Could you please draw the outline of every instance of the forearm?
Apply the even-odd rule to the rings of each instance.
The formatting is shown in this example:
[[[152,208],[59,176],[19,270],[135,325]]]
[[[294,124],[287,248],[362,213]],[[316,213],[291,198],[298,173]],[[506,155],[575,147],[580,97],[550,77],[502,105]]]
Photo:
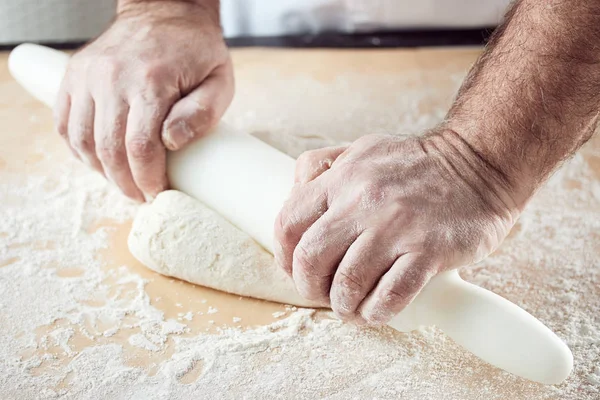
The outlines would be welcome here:
[[[220,21],[220,0],[118,0],[117,9],[117,14],[121,14],[133,8],[140,7],[154,3],[154,5],[161,4],[161,3],[166,7],[172,6],[173,3],[184,3],[197,5],[205,9],[218,24]]]
[[[575,152],[592,134],[597,125],[600,108],[600,2],[593,0],[523,0],[517,2],[508,13],[505,21],[497,30],[485,51],[469,73],[445,122],[446,127],[453,130],[483,159],[498,172],[515,193],[515,201],[520,207],[561,162]]]

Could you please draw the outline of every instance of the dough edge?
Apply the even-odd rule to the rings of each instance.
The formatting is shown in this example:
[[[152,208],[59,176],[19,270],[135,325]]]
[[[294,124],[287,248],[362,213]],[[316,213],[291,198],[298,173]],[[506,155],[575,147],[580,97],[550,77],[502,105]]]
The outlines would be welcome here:
[[[155,272],[187,281],[191,283],[239,295],[304,307],[318,307],[317,303],[304,299],[298,294],[291,278],[276,266],[272,255],[259,245],[251,238],[204,204],[179,191],[171,190],[160,193],[150,204],[142,205],[134,219],[128,239],[128,247],[133,256],[144,265]]]

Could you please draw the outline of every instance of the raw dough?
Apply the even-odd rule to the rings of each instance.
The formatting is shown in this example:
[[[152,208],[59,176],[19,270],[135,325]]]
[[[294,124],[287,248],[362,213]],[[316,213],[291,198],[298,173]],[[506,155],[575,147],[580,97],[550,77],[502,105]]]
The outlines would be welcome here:
[[[159,273],[204,286],[240,295],[307,307],[316,306],[316,304],[302,298],[296,291],[292,280],[275,265],[272,255],[265,250],[246,234],[238,229],[218,214],[200,202],[179,191],[170,190],[159,194],[151,204],[142,206],[134,220],[128,241],[129,249],[134,256],[147,267]]]

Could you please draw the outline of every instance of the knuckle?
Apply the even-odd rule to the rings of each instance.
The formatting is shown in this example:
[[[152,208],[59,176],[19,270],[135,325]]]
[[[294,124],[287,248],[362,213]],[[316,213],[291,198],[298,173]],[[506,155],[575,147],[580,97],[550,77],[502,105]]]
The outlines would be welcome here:
[[[120,167],[126,164],[126,156],[121,146],[115,143],[107,143],[105,141],[102,145],[97,148],[97,152],[99,159],[104,163],[116,167]]]
[[[378,299],[380,304],[387,308],[388,305],[392,305],[404,302],[415,290],[415,283],[411,279],[407,279],[404,277],[397,280],[392,284],[387,286],[380,294]]]
[[[310,151],[306,151],[300,155],[297,159],[297,165],[312,165],[315,161],[317,157],[316,151],[314,150],[308,150]]]
[[[317,260],[317,255],[313,254],[305,245],[300,244],[295,248],[293,256],[296,269],[297,268],[306,276],[320,276]]]
[[[113,74],[117,73],[121,70],[122,62],[116,56],[111,54],[103,53],[95,56],[92,60],[87,62],[88,72],[97,72],[106,76],[110,76]]]
[[[59,117],[54,117],[56,128],[58,132],[61,136],[66,138],[68,135],[68,124],[65,118]]]
[[[162,112],[165,105],[164,103],[165,97],[164,86],[162,86],[156,82],[150,81],[145,83],[142,89],[137,94],[140,102],[151,115],[158,117]]]
[[[334,284],[331,291],[332,305],[332,309],[337,315],[343,319],[353,318],[355,317],[359,301],[363,295],[364,285],[361,281],[361,279],[351,272],[338,271],[336,275]]]
[[[149,160],[153,158],[156,152],[157,148],[156,143],[148,138],[142,137],[135,137],[127,142],[127,151],[130,156],[135,159],[143,160]]]
[[[73,67],[73,70],[72,74],[78,75],[89,83],[90,87],[101,85],[111,84],[118,80],[119,74],[121,70],[119,62],[108,56],[99,55],[91,59],[88,57],[81,57]]]
[[[72,133],[70,137],[70,142],[71,146],[79,151],[84,152],[88,152],[92,151],[94,146],[94,142],[92,134],[91,129],[87,128],[82,129],[73,131],[74,130],[68,129]]]
[[[295,231],[293,225],[290,221],[291,220],[287,217],[288,213],[286,211],[285,206],[280,212],[277,217],[275,223],[275,236],[279,242],[282,246],[287,247],[292,243],[295,237]]]
[[[389,287],[385,288],[382,292],[378,297],[378,302],[381,308],[385,308],[391,305],[399,303],[404,301],[409,295],[409,290],[410,286],[406,283],[402,283]]]
[[[341,289],[346,293],[354,293],[359,292],[363,289],[364,285],[359,277],[354,274],[350,272],[339,271],[339,276],[338,283]]]
[[[102,61],[102,70],[103,76],[109,80],[110,82],[114,82],[118,80],[122,69],[120,62],[110,57],[108,57]]]
[[[166,68],[160,64],[156,63],[149,63],[141,68],[141,75],[145,81],[150,82],[158,82],[165,76]]]

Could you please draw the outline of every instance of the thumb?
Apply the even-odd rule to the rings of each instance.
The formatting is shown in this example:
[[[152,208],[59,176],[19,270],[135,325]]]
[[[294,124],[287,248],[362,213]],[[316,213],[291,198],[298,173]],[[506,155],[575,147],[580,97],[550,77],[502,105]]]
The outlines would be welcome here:
[[[164,121],[161,135],[162,141],[166,148],[173,151],[180,149],[196,138],[204,135],[219,121],[229,105],[233,97],[234,87],[233,70],[230,60],[228,63],[216,69],[195,89],[186,96],[177,101],[172,107]]]

